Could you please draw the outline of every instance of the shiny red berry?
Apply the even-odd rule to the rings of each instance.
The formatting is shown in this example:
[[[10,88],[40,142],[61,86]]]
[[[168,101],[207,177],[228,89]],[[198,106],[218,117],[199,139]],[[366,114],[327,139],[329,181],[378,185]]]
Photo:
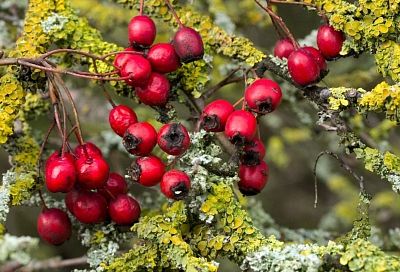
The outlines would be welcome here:
[[[307,47],[302,47],[303,50],[305,50],[313,56],[319,67],[321,71],[327,70],[327,66],[326,62],[324,58],[319,50],[315,48],[310,46],[305,46]]]
[[[204,130],[211,132],[220,132],[224,131],[226,122],[230,114],[234,111],[234,107],[231,103],[227,101],[222,99],[218,99],[208,104],[203,110],[201,117],[201,125]]]
[[[66,152],[62,154],[57,151],[53,153],[53,154],[46,163],[44,173],[45,171],[45,183],[48,190],[53,193],[58,192],[62,192],[66,193],[72,189],[75,183],[76,179],[76,172],[74,158],[71,154]]]
[[[202,39],[200,35],[197,31],[192,28],[188,27],[180,27],[176,33],[173,39],[172,43],[175,49],[175,51],[180,58],[181,62],[186,63],[192,62],[196,60],[202,59],[204,52],[204,47]]]
[[[282,94],[281,90],[279,86],[275,81],[263,78],[255,80],[246,90],[245,93],[245,100],[248,107],[253,111],[258,113],[263,114],[269,113],[275,110],[281,102]]]
[[[158,133],[157,141],[159,146],[162,150],[168,154],[176,156],[183,154],[190,146],[190,137],[186,128],[182,124],[176,123],[169,123],[171,124],[166,124],[161,127]]]
[[[142,56],[138,55],[130,55],[125,62],[120,71],[122,77],[130,77],[125,80],[126,84],[135,87],[141,86],[145,86],[149,79],[151,72],[151,66],[148,60]]]
[[[79,159],[83,157],[85,158],[90,157],[102,157],[102,153],[100,149],[94,144],[90,142],[86,142],[86,143],[77,146],[74,151],[76,158]]]
[[[130,42],[134,47],[141,48],[147,48],[151,46],[155,39],[156,35],[156,27],[154,22],[149,16],[140,15],[132,18],[128,25],[128,37]]]
[[[119,105],[117,106],[116,106],[110,111],[109,116],[109,123],[111,127],[115,133],[122,137],[127,129],[130,125],[137,122],[138,120],[136,114],[130,107],[123,105]]]
[[[124,178],[124,177],[118,174],[113,172],[114,173],[110,173],[109,177],[106,183],[102,188],[98,189],[98,191],[104,198],[108,200],[121,194],[126,194],[128,191],[128,187],[127,183]]]
[[[89,191],[82,191],[78,196],[73,206],[73,213],[76,218],[82,223],[91,224],[99,223],[105,220],[107,213],[107,203],[104,197],[100,193]]]
[[[327,25],[323,25],[319,27],[317,35],[317,44],[319,49],[324,57],[328,60],[336,58],[340,55],[340,52],[342,48],[343,42],[345,41],[345,37],[343,33],[343,32],[336,30],[331,26]]]
[[[274,48],[274,56],[275,56],[282,59],[284,58],[288,58],[291,53],[295,50],[294,46],[292,42],[289,38],[285,38],[277,41]]]
[[[260,164],[253,166],[245,165],[241,164],[239,168],[239,176],[240,180],[238,184],[239,188],[243,195],[249,196],[258,194],[265,186],[268,180],[269,170],[268,165],[263,161],[261,161]]]
[[[123,65],[124,65],[131,55],[134,55],[131,53],[118,53],[115,57],[113,64],[117,69],[121,69]],[[124,51],[129,52],[137,52],[137,51],[130,47],[126,48],[125,47]]]
[[[178,200],[180,200],[186,197],[190,189],[190,180],[189,176],[185,173],[181,171],[173,169],[165,173],[162,178],[160,185],[162,193],[168,198]]]
[[[176,53],[174,47],[169,43],[159,43],[152,46],[147,55],[147,59],[149,60],[154,71],[161,73],[168,73],[173,72],[179,68],[181,64],[179,57]]]
[[[257,129],[257,123],[256,119],[253,114],[247,111],[241,110],[235,110],[228,118],[225,128],[225,134],[232,143],[236,145],[241,146],[249,142],[253,139]]]
[[[137,182],[143,185],[148,187],[153,186],[159,183],[165,171],[165,166],[161,159],[155,156],[151,155],[146,157],[140,157],[136,159],[128,170],[128,173],[134,182]]]
[[[123,140],[123,144],[127,151],[132,154],[139,156],[145,156],[150,154],[157,142],[157,133],[153,126],[146,122],[139,122],[129,126],[124,135]]]
[[[63,243],[70,238],[71,234],[71,224],[70,220],[65,212],[59,209],[55,208],[51,208],[49,209],[44,209],[39,215],[37,221],[37,231],[40,237],[47,242],[53,245],[59,245]]]
[[[291,53],[288,59],[288,69],[291,76],[294,82],[302,86],[306,86],[312,84],[316,82],[320,75],[320,71],[319,66],[315,59],[311,54],[304,50],[299,49]]]
[[[141,213],[141,209],[139,203],[133,198],[128,195],[124,194],[120,194],[114,199],[110,201],[109,206],[109,214],[111,218],[116,224],[121,225],[130,225],[138,221]]]
[[[136,88],[136,94],[140,101],[144,104],[151,106],[161,106],[159,107],[165,106],[169,98],[170,84],[167,78],[163,74],[155,73],[151,73],[149,80],[145,86]]]
[[[77,172],[77,179],[79,184],[83,187],[87,189],[94,189],[101,188],[106,182],[109,176],[109,164],[105,161],[103,157],[97,156],[83,156],[75,161],[75,165]]]
[[[73,188],[72,190],[68,192],[65,196],[64,201],[69,212],[73,214],[73,206],[81,191],[82,191],[81,189]]]
[[[241,156],[241,163],[247,165],[257,165],[262,161],[264,157],[266,152],[265,147],[262,141],[258,138],[254,138],[251,142],[244,146],[242,155]]]

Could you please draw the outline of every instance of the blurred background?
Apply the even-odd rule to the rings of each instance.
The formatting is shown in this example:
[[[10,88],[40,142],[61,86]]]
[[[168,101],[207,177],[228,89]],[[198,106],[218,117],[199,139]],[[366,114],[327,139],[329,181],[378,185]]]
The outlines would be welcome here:
[[[266,160],[270,167],[270,175],[268,183],[264,190],[254,198],[261,205],[250,205],[256,209],[262,209],[270,215],[277,224],[290,228],[321,229],[334,232],[343,233],[350,229],[357,214],[357,206],[359,191],[358,182],[340,167],[340,163],[331,157],[325,156],[320,160],[317,168],[318,184],[318,206],[314,209],[314,181],[313,168],[317,155],[322,151],[328,150],[338,154],[359,175],[364,177],[366,190],[373,196],[371,204],[371,222],[384,231],[399,226],[400,206],[400,197],[392,192],[389,184],[364,169],[363,165],[352,156],[345,155],[339,139],[334,132],[326,132],[315,124],[319,117],[315,106],[302,99],[294,88],[274,77],[280,84],[284,95],[282,105],[273,113],[262,119],[261,134],[267,151]],[[113,134],[108,124],[108,113],[111,107],[105,99],[99,86],[86,81],[69,78],[67,81],[77,103],[86,141],[91,141],[99,145],[107,156],[112,171],[123,174],[132,160],[121,146],[119,138]],[[268,54],[272,53],[273,47],[278,38],[265,13],[250,0],[233,1],[223,0],[197,0],[195,1],[181,1],[212,17],[216,23],[233,33],[249,38],[260,49]],[[137,14],[136,10],[124,9],[110,1],[92,0],[88,1],[72,0],[73,5],[82,16],[86,16],[92,25],[100,30],[105,40],[127,47],[127,25],[131,17]],[[340,86],[370,89],[383,79],[376,71],[373,58],[366,54],[354,58],[342,59],[329,63],[330,73],[321,84],[330,87]],[[395,123],[375,114],[370,114],[366,117],[351,113],[351,127],[357,132],[362,131],[369,140],[382,151],[388,150],[399,155],[399,129],[395,127]],[[316,13],[295,5],[281,5],[276,9],[300,43],[315,44],[315,31],[322,22]],[[16,0],[3,0],[0,4],[0,48],[10,48],[17,37],[21,27],[21,21],[12,22],[5,15],[22,19],[26,1]],[[39,208],[13,207],[10,212],[6,226],[9,233],[16,235],[27,235],[36,236],[36,218],[39,212]],[[39,251],[33,253],[38,258],[45,258],[58,255],[66,258],[81,256],[86,251],[75,238],[59,247],[48,246],[41,242]],[[116,96],[107,85],[115,102],[131,106],[142,120],[147,120],[160,127],[155,118],[156,112],[129,99]],[[231,64],[229,59],[215,55],[209,88],[223,78]],[[244,93],[244,82],[226,86],[216,95],[210,99],[223,98],[235,103]],[[51,118],[49,114],[31,122],[38,136],[43,135],[50,124]],[[158,20],[157,42],[169,42],[174,31]],[[140,199],[145,194],[156,195],[156,192],[131,184],[131,193]],[[53,133],[46,150],[47,154],[59,146],[61,140]],[[3,174],[9,167],[7,155],[2,149],[0,155],[0,170]],[[237,267],[226,260],[222,260],[221,271],[239,271]],[[174,103],[183,118],[191,116],[188,111],[179,104]],[[270,73],[266,73],[265,77],[273,77]]]

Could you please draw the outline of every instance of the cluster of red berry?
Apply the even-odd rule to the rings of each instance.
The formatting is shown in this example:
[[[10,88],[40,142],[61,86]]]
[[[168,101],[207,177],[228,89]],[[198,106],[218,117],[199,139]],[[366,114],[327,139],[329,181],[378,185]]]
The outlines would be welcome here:
[[[289,72],[294,82],[302,86],[306,86],[318,82],[322,74],[326,73],[327,67],[326,60],[333,60],[339,56],[345,37],[343,33],[334,29],[332,26],[327,25],[323,25],[318,28],[317,41],[318,49],[308,46],[297,48],[293,41],[288,38],[282,39],[277,42],[274,49],[274,56],[281,58],[287,58]]]
[[[240,191],[245,195],[254,195],[259,193],[264,187],[268,179],[269,168],[263,159],[265,155],[265,148],[261,140],[256,137],[257,127],[257,120],[255,115],[260,116],[271,112],[275,110],[281,102],[282,94],[281,90],[278,84],[271,80],[262,78],[256,80],[245,89],[243,109],[235,110],[234,106],[229,102],[225,100],[216,100],[207,105],[202,112],[201,123],[203,129],[210,132],[224,132],[230,142],[236,146],[240,154],[239,176],[240,180],[238,184]]]

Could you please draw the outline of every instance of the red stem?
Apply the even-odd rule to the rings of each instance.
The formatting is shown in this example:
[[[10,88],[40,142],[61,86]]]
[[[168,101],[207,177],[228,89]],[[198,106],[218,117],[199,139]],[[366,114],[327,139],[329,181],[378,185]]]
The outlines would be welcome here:
[[[139,13],[141,17],[143,14],[143,12],[144,0],[140,0],[140,6]]]
[[[179,26],[180,27],[184,27],[184,26],[176,12],[169,0],[165,0],[165,2],[172,13]]]

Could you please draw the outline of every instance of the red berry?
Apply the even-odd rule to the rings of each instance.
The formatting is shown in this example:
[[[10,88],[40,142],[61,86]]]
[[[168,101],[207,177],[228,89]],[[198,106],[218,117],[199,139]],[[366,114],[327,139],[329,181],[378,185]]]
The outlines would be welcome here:
[[[345,37],[343,33],[343,32],[336,30],[331,26],[327,25],[323,25],[319,27],[317,35],[317,44],[319,49],[324,57],[329,60],[338,57],[342,48],[343,42],[345,41]]]
[[[120,72],[122,77],[128,77],[130,78],[125,80],[126,84],[135,87],[142,86],[146,85],[149,79],[151,72],[151,66],[148,60],[142,56],[138,55],[130,55],[122,67]]]
[[[257,123],[256,119],[252,113],[242,110],[235,110],[228,118],[225,128],[225,134],[228,138],[233,144],[241,146],[248,142],[249,142],[253,139],[257,129]]]
[[[75,166],[77,171],[77,175],[78,183],[83,187],[87,189],[96,189],[102,187],[106,182],[109,176],[109,164],[105,161],[103,157],[97,156],[83,156],[75,161]]]
[[[113,64],[117,69],[121,69],[122,67],[126,62],[132,54],[122,53],[118,53],[115,57]],[[125,47],[124,51],[131,52],[137,52],[137,51],[130,47],[126,48]]]
[[[153,186],[159,183],[165,171],[165,166],[161,159],[155,156],[150,156],[146,157],[140,157],[135,160],[132,164],[127,173],[131,176],[132,180],[141,184],[148,187]]]
[[[224,131],[226,122],[229,116],[234,110],[233,104],[225,100],[219,99],[212,102],[206,106],[203,110],[201,117],[201,125],[204,130],[211,132],[220,132]]]
[[[162,193],[168,198],[178,200],[180,200],[186,197],[190,189],[190,180],[189,176],[185,173],[181,171],[173,169],[165,173],[162,178],[160,185]]]
[[[139,122],[129,126],[124,135],[123,140],[123,144],[127,151],[132,154],[139,156],[145,156],[150,154],[157,142],[157,133],[153,126],[146,122]]]
[[[111,218],[116,224],[121,225],[130,225],[138,220],[140,216],[141,211],[139,203],[133,198],[125,194],[120,194],[114,199],[110,201],[109,206],[109,213]]]
[[[261,140],[257,138],[254,138],[251,142],[244,146],[243,151],[243,153],[241,157],[241,163],[247,165],[257,165],[262,161],[264,157],[266,152],[265,147]]]
[[[100,149],[94,144],[90,142],[86,142],[86,143],[77,146],[74,151],[75,155],[77,158],[78,159],[84,157],[84,158],[89,157],[102,157],[102,153]]]
[[[65,212],[59,209],[55,208],[51,208],[49,209],[44,209],[39,215],[37,221],[37,230],[40,237],[47,242],[53,245],[59,245],[63,243],[70,238],[71,234],[71,224],[70,220]]]
[[[245,100],[247,105],[252,111],[263,114],[269,113],[275,110],[280,103],[281,102],[282,94],[281,90],[278,84],[274,81],[267,79],[262,79],[255,80],[246,90],[245,93]]]
[[[179,57],[176,53],[174,47],[169,43],[159,43],[152,46],[147,55],[147,59],[149,60],[154,71],[161,73],[166,73],[173,72],[179,68],[181,64]]]
[[[122,137],[124,134],[127,128],[132,124],[137,122],[138,120],[136,114],[132,109],[127,106],[123,105],[118,105],[111,110],[109,114],[109,122],[111,127],[115,133]]]
[[[147,16],[140,15],[132,18],[128,25],[128,36],[130,43],[134,46],[138,48],[147,48],[151,46],[155,39],[156,35],[156,27],[153,20]]]
[[[176,123],[172,123],[170,124],[166,124],[161,127],[159,131],[157,140],[158,144],[162,150],[168,154],[177,156],[182,154],[189,148],[190,144],[190,137],[186,128],[182,124]]]
[[[289,72],[294,82],[302,86],[306,86],[316,82],[319,77],[320,73],[319,65],[311,54],[304,50],[299,49],[291,53],[288,59],[288,66]]]
[[[110,173],[109,177],[106,183],[102,188],[98,189],[98,191],[105,199],[109,200],[113,197],[115,197],[121,194],[126,194],[128,191],[128,186],[125,180],[122,176],[117,173]]]
[[[200,35],[197,31],[192,28],[188,27],[180,27],[176,33],[173,39],[172,43],[175,49],[175,51],[180,58],[181,62],[186,63],[192,62],[196,60],[202,59],[204,52],[204,48],[202,39]]]
[[[318,49],[315,48],[310,46],[305,46],[307,47],[302,47],[303,50],[305,50],[314,57],[314,59],[317,63],[321,71],[323,71],[327,69],[327,65],[325,60],[321,53]]]
[[[269,171],[268,165],[263,161],[261,161],[260,164],[253,166],[244,165],[240,165],[239,170],[239,176],[240,180],[238,184],[239,188],[243,195],[249,196],[258,194],[262,190],[266,184],[268,179]]]
[[[90,224],[99,223],[105,220],[107,213],[107,203],[104,197],[100,193],[88,191],[82,191],[77,198],[73,206],[73,213],[78,220],[83,223]]]
[[[68,192],[65,196],[64,201],[69,212],[71,212],[73,215],[73,206],[81,192],[81,189],[73,188],[72,190]]]
[[[73,156],[69,153],[60,154],[56,151],[51,155],[46,163],[45,168],[45,181],[47,189],[51,192],[63,192],[65,193],[71,190],[76,180],[76,173],[74,160]]]
[[[142,103],[151,106],[163,106],[168,102],[170,88],[170,84],[168,80],[164,75],[157,73],[151,73],[150,77],[146,85],[141,88],[141,87],[136,88],[136,94]]]
[[[288,58],[291,53],[295,50],[294,46],[292,42],[289,38],[285,38],[277,41],[274,48],[274,56],[275,56],[282,59],[284,58]]]

